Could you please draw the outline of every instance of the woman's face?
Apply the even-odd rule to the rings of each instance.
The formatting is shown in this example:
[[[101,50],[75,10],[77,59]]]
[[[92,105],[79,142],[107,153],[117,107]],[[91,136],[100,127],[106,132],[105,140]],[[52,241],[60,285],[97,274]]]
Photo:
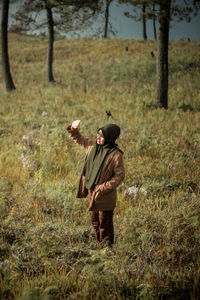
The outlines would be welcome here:
[[[99,130],[97,134],[97,144],[99,145],[103,145],[105,140],[103,136],[102,130]]]

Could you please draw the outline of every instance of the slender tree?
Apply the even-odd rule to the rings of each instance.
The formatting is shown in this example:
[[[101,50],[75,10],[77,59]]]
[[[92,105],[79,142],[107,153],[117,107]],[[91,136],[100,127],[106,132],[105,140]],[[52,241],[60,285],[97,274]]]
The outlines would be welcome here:
[[[53,69],[53,55],[54,37],[54,23],[52,11],[52,7],[48,5],[47,1],[45,0],[45,7],[47,16],[48,34],[48,43],[47,60],[47,77],[49,82],[54,82]]]
[[[128,4],[132,6],[133,8],[133,12],[131,13],[127,11],[124,14],[126,17],[131,18],[137,21],[142,21],[142,25],[143,39],[146,40],[147,40],[147,21],[146,23],[147,17],[147,13],[149,9],[149,1],[147,0],[119,0],[117,1],[121,4]]]
[[[21,28],[21,31],[27,31],[33,29],[41,31],[43,27],[48,29],[48,38],[47,61],[47,78],[48,82],[54,82],[53,69],[54,40],[55,28],[65,30],[66,28],[71,29],[79,24],[79,26],[83,25],[83,21],[87,21],[98,9],[98,0],[77,0],[25,0],[21,8],[16,12],[14,16],[18,24],[18,28]],[[46,13],[46,17],[44,20],[44,10]],[[91,13],[85,13],[91,10]],[[81,14],[79,12],[82,10]]]
[[[158,11],[159,19],[158,48],[157,61],[157,72],[156,95],[156,106],[167,109],[168,107],[168,55],[169,33],[169,29],[170,23],[172,18],[178,21],[185,19],[187,21],[191,21],[191,14],[196,15],[200,8],[200,0],[185,0],[181,3],[175,0],[156,0],[157,4],[159,8],[159,13]]]
[[[155,7],[156,5],[154,0],[153,2],[153,17],[152,15],[153,25],[154,39],[157,40],[157,36],[156,23],[156,11]]]
[[[143,11],[142,16],[143,30],[143,39],[146,40],[147,40],[147,36],[146,23],[146,5],[144,2],[142,5],[142,13]]]
[[[48,31],[48,37],[47,60],[47,78],[48,82],[54,82],[53,69],[53,57],[54,35],[54,22],[52,10],[53,6],[51,2],[47,0],[25,0],[21,6],[18,10],[14,15],[17,25],[14,25],[14,28],[19,28],[21,32],[26,32],[31,29],[37,30],[42,28],[45,26]],[[46,16],[45,21],[43,16],[43,12],[46,12]],[[37,22],[37,17],[40,16],[39,20],[41,21]],[[20,0],[17,1],[20,3]]]
[[[167,0],[163,1],[160,1],[160,7],[159,28],[158,46],[157,65],[157,77],[156,98],[156,106],[158,107],[162,107],[166,109],[168,108],[168,50],[169,34],[170,14],[171,4],[171,0]]]
[[[6,89],[7,91],[11,91],[15,89],[15,86],[11,76],[9,60],[8,47],[8,25],[9,5],[9,0],[3,0],[2,5],[2,12],[1,31],[1,44],[2,62],[3,74],[5,82]]]
[[[156,39],[156,33],[155,20],[158,19],[159,21],[158,45],[157,47],[158,51],[156,69],[157,69],[156,94],[155,107],[161,107],[167,109],[168,107],[168,55],[169,33],[169,29],[171,20],[182,21],[182,20],[191,21],[191,14],[197,15],[200,9],[200,0],[186,0],[182,1],[174,0],[146,0],[145,3],[147,9],[145,13],[147,18],[152,19],[153,17],[154,27],[154,35]],[[117,0],[121,3],[127,3],[137,6],[142,4],[144,0]],[[144,13],[144,11],[138,15],[137,14],[137,18],[140,19]],[[138,12],[135,10],[136,14]]]
[[[108,32],[109,18],[110,14],[109,12],[110,6],[113,1],[114,0],[105,0],[105,20],[104,33],[103,37],[106,38],[108,37]]]

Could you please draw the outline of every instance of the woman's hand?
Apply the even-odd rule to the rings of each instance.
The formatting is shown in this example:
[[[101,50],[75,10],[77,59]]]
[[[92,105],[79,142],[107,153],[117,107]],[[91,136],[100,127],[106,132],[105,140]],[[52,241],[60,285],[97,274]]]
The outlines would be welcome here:
[[[80,124],[80,120],[75,120],[74,122],[73,120],[72,127],[73,128],[75,129],[78,128]]]
[[[100,194],[101,192],[100,185],[96,185],[93,192],[97,194],[97,193]]]
[[[80,120],[76,120],[72,122],[72,124],[67,127],[67,131],[69,132],[73,131],[73,130],[78,128],[80,124]]]

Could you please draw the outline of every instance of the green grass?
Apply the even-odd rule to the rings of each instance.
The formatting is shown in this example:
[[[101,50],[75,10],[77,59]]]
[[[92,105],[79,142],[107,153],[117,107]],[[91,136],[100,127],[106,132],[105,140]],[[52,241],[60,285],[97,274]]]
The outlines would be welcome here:
[[[38,38],[9,34],[9,48],[11,71],[17,89],[10,94],[5,91],[2,75],[0,72],[0,213],[0,299],[7,299],[155,299],[198,299],[200,291],[200,196],[200,102],[199,83],[200,67],[199,42],[170,41],[169,52],[169,107],[167,111],[154,108],[156,73],[156,59],[151,57],[150,52],[157,54],[156,42],[135,40],[55,40],[54,67],[55,84],[48,84],[46,80],[46,54],[47,40]],[[122,133],[118,143],[124,154],[126,178],[118,190],[118,201],[114,216],[115,232],[115,244],[113,249],[101,249],[95,242],[92,228],[89,222],[88,199],[76,199],[76,192],[85,152],[69,138],[65,128],[75,119],[81,119],[81,131],[84,136],[94,137],[98,128],[108,122],[105,110],[111,110],[115,122],[121,127]],[[125,190],[132,185],[143,188],[147,191],[146,195],[140,194],[135,198],[124,195]],[[127,45],[130,51],[124,50]]]

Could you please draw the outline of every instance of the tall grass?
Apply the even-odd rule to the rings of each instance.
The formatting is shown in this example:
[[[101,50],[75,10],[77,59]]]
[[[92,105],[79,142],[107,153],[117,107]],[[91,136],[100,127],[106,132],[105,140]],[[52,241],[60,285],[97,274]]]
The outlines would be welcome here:
[[[0,230],[0,291],[1,299],[184,299],[198,299],[199,294],[200,248],[200,180],[200,100],[199,85],[200,65],[199,42],[170,42],[169,53],[169,110],[154,109],[155,87],[155,58],[151,58],[151,50],[156,54],[156,41],[116,40],[57,40],[55,44],[54,75],[57,83],[49,85],[46,81],[46,39],[10,34],[9,41],[11,71],[17,89],[11,93],[5,93],[1,72],[0,121],[0,210],[1,217]],[[123,130],[118,142],[119,146],[124,152],[124,159],[126,174],[125,180],[118,190],[118,201],[114,216],[115,230],[115,244],[113,249],[101,248],[94,239],[93,231],[89,223],[87,199],[76,199],[76,191],[84,157],[83,149],[71,141],[66,131],[67,126],[73,119],[82,119],[81,132],[86,136],[93,137],[99,127],[108,122],[106,110],[111,110],[114,120]],[[125,191],[130,185],[147,190],[145,194],[140,193],[135,197],[125,195]]]

